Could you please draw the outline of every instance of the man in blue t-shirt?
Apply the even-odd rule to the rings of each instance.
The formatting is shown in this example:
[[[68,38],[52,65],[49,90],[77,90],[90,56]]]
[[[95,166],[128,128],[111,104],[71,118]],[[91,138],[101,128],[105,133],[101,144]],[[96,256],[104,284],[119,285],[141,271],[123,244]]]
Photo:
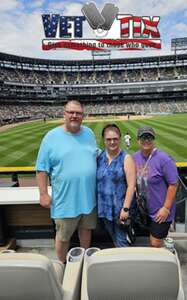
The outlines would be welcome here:
[[[36,165],[38,183],[40,195],[40,202],[41,206],[48,208],[50,207],[51,217],[54,221],[56,225],[56,231],[55,246],[58,258],[64,263],[68,252],[70,239],[75,230],[78,229],[79,238],[81,247],[89,248],[91,239],[91,230],[96,227],[96,201],[95,197],[96,181],[96,165],[97,147],[94,134],[88,127],[81,125],[83,118],[83,106],[77,101],[71,100],[65,105],[64,112],[64,123],[63,125],[49,131],[45,136],[42,141],[38,155]],[[48,193],[48,177],[50,177],[52,188],[52,197]]]

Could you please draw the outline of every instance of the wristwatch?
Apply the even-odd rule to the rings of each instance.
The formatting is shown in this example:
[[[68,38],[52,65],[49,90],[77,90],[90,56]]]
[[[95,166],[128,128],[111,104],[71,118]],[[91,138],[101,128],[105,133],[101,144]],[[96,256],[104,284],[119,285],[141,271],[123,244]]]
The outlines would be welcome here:
[[[123,207],[123,211],[125,212],[129,212],[129,208],[125,207]]]

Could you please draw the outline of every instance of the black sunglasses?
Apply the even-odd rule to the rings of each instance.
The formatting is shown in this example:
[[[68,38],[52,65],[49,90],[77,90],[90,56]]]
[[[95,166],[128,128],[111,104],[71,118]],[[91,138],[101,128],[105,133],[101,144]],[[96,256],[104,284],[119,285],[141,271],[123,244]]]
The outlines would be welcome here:
[[[145,140],[152,141],[155,139],[154,136],[153,136],[150,134],[142,134],[144,135],[140,136],[140,140],[145,141]]]

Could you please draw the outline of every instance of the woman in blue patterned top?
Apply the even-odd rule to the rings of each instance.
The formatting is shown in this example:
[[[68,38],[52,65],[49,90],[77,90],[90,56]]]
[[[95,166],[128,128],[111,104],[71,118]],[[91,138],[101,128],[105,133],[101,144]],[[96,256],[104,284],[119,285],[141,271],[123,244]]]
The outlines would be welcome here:
[[[97,188],[98,210],[98,215],[102,220],[113,241],[114,245],[117,247],[124,247],[128,246],[127,236],[124,230],[117,225],[115,221],[118,217],[122,221],[126,220],[129,216],[129,210],[133,197],[135,189],[136,174],[135,169],[135,165],[132,157],[120,148],[121,133],[119,127],[115,124],[109,124],[103,128],[102,135],[105,147],[105,150],[98,156],[97,181]]]

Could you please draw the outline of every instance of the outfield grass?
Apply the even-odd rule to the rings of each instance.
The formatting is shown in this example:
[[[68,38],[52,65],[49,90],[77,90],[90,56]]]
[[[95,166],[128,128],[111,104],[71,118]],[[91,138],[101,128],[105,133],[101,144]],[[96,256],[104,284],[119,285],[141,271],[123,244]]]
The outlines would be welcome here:
[[[42,137],[51,129],[59,125],[59,121],[55,122],[49,122],[37,121],[37,122],[22,124],[15,127],[7,129],[6,131],[0,132],[0,167],[13,166],[34,166],[38,150]],[[129,152],[132,153],[138,149],[138,146],[136,140],[136,136],[137,128],[143,125],[151,125],[155,130],[157,134],[156,141],[156,146],[168,153],[178,162],[187,162],[187,114],[181,114],[179,115],[174,115],[154,117],[150,119],[122,121],[120,120],[114,122],[120,127],[123,135],[128,131],[132,138],[132,145]],[[101,136],[102,127],[110,121],[105,121],[101,122],[84,123],[88,126],[93,129],[96,135],[97,142],[99,147],[103,147]],[[122,140],[121,147],[126,148]]]

